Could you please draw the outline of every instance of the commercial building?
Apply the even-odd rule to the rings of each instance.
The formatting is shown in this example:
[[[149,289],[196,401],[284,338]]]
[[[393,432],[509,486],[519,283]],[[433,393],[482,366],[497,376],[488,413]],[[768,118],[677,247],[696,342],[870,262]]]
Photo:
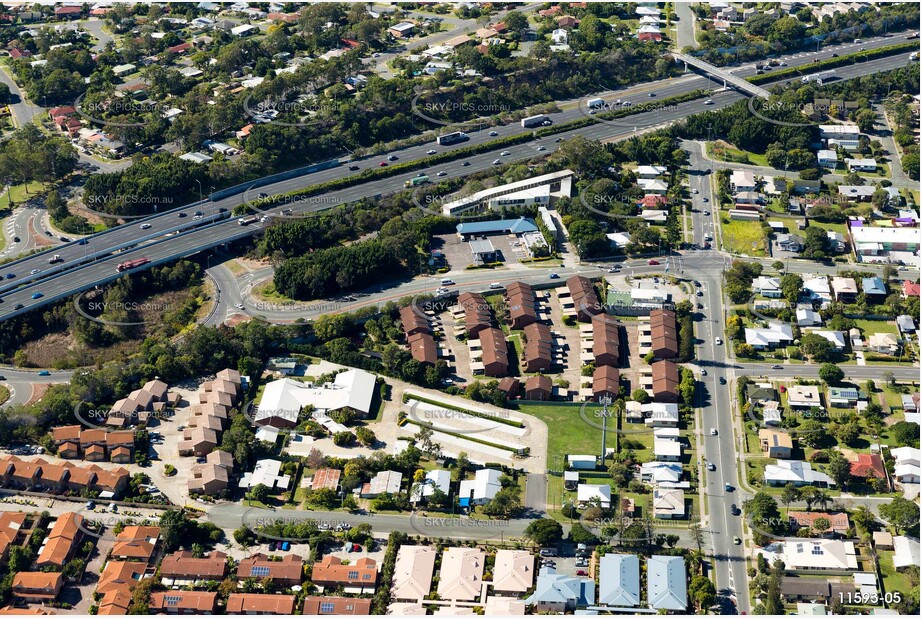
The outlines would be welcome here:
[[[443,216],[454,216],[484,211],[488,209],[496,210],[503,207],[530,205],[537,204],[543,206],[550,204],[552,197],[570,197],[572,190],[573,171],[568,169],[559,171],[483,190],[460,199],[444,204],[442,211]]]

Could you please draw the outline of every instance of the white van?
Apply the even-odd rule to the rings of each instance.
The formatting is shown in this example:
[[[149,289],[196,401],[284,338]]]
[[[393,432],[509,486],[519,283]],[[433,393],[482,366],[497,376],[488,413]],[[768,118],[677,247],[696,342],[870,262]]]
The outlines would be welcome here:
[[[503,289],[504,286],[502,284],[493,282],[495,283],[490,283],[489,288],[494,290]]]
[[[452,279],[448,278],[444,278],[440,282],[442,286],[445,286],[454,285],[455,283]]]

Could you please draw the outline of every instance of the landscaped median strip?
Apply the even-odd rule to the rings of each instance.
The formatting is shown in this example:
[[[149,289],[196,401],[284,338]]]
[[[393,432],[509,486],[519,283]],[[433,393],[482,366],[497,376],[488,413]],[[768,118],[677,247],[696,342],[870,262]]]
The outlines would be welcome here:
[[[404,404],[412,400],[433,405],[460,412],[471,416],[493,421],[510,426],[523,429],[525,428],[524,423],[513,419],[505,418],[483,412],[476,411],[414,394],[404,393],[402,399]]]
[[[748,82],[755,84],[811,74],[833,68],[855,64],[919,49],[918,43],[913,41],[850,54],[836,58],[831,58],[814,63],[772,71],[764,74],[746,78]]]

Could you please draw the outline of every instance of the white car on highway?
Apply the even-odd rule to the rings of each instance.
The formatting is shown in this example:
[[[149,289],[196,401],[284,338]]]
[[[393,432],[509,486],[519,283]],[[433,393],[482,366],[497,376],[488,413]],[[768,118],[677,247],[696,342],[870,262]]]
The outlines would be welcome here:
[[[30,272],[30,274],[34,275],[40,273],[40,269],[32,269]]]
[[[715,340],[716,345],[722,345],[722,341],[721,338],[717,337]]]
[[[148,223],[145,223],[140,226],[140,229],[144,230],[149,229],[153,226],[152,225]]]
[[[505,150],[507,151],[503,151],[499,154],[502,156],[508,156],[511,154],[510,151],[509,151]]]

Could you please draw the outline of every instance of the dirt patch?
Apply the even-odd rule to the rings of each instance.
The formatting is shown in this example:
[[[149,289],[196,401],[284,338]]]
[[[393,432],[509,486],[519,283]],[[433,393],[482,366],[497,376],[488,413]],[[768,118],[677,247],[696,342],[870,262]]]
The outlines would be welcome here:
[[[32,394],[30,398],[26,403],[26,405],[32,404],[38,401],[47,393],[50,388],[51,384],[32,384]]]

